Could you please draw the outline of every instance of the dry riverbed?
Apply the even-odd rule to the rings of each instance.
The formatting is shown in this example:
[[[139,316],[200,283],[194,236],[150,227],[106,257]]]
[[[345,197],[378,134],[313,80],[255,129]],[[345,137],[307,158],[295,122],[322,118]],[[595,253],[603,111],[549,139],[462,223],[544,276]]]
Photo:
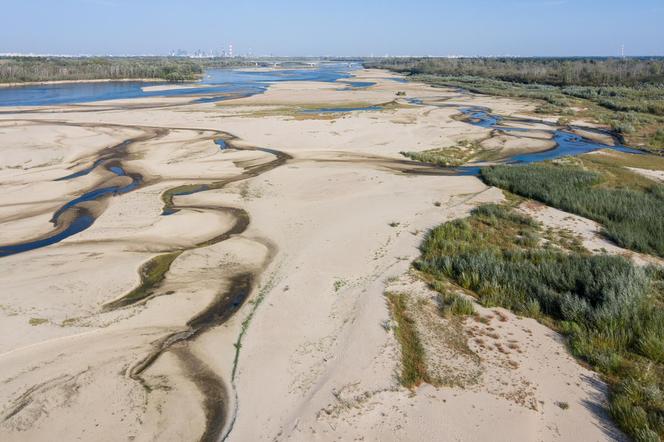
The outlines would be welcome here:
[[[259,95],[216,103],[193,103],[182,97],[108,101],[75,106],[9,109],[0,114],[0,247],[47,237],[71,224],[77,215],[66,211],[59,226],[48,222],[61,206],[93,189],[138,183],[134,189],[82,203],[81,209],[95,219],[90,228],[46,247],[0,258],[0,438],[4,441],[49,440],[307,440],[604,440],[621,436],[605,416],[605,384],[569,356],[559,336],[537,323],[502,312],[482,310],[487,322],[462,325],[484,335],[495,331],[497,341],[515,344],[511,355],[474,345],[471,358],[431,339],[430,358],[455,377],[479,372],[478,382],[466,385],[423,385],[411,391],[398,384],[399,350],[390,322],[385,290],[398,290],[426,300],[429,290],[408,271],[428,228],[465,215],[478,203],[500,201],[504,196],[475,177],[441,174],[439,169],[406,160],[399,152],[444,148],[474,141],[504,154],[550,148],[550,138],[517,139],[460,121],[457,108],[409,104],[404,96],[488,107],[500,115],[526,115],[534,106],[520,101],[468,95],[415,83],[398,83],[390,73],[366,70],[356,72],[354,80],[376,82],[373,87],[352,89],[342,83],[280,82]],[[53,181],[92,166],[99,159],[105,160],[84,176]],[[354,108],[353,112],[316,112],[320,108]]]

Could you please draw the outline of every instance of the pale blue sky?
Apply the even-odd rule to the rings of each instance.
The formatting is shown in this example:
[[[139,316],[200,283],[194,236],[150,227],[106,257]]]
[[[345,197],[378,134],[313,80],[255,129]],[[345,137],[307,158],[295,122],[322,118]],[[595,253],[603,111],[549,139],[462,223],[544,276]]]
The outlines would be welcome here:
[[[622,43],[627,55],[664,55],[664,0],[505,0],[501,1],[481,0],[448,1],[444,0],[336,0],[319,1],[291,0],[274,1],[260,0],[190,0],[2,0],[0,23],[0,52],[120,54],[165,54],[174,49],[197,50],[219,50],[232,42],[237,53],[288,55],[437,55],[459,54],[470,55],[618,55]]]

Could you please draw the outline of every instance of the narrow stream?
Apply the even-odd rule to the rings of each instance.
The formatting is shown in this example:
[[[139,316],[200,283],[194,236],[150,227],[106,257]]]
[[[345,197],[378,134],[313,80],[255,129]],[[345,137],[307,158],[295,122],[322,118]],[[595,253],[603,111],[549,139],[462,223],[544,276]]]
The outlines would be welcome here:
[[[610,149],[627,153],[640,154],[644,152],[618,144],[611,145],[592,140],[563,129],[554,129],[547,131],[552,133],[556,146],[551,149],[545,151],[514,155],[504,161],[509,164],[525,164],[550,160],[566,156],[576,156],[602,149]],[[513,118],[506,119],[490,113],[489,109],[472,107],[474,108],[462,108],[461,112],[468,117],[467,123],[481,127],[494,129],[506,132],[520,132],[527,133],[534,130],[541,131],[543,129],[532,129],[524,127],[513,127],[501,125],[503,121],[541,124],[556,127],[556,125],[536,120]],[[590,129],[598,134],[607,135],[617,139],[611,132],[598,129]],[[576,128],[583,130],[589,130],[585,128]]]
[[[506,164],[527,164],[546,161],[566,156],[575,156],[603,149],[609,149],[632,154],[641,154],[645,152],[619,144],[617,137],[614,133],[601,129],[572,126],[568,129],[561,129],[556,124],[540,120],[512,117],[504,117],[492,114],[489,108],[478,106],[469,106],[451,103],[425,103],[422,99],[412,98],[407,101],[413,105],[432,106],[447,108],[457,108],[465,117],[462,121],[475,126],[501,131],[506,133],[513,132],[527,133],[531,131],[541,132],[545,131],[552,134],[552,138],[555,143],[555,147],[544,151],[518,154],[506,158],[499,163]],[[582,130],[612,137],[617,142],[613,145],[605,144],[582,136],[569,131],[575,129]],[[479,175],[481,166],[471,164],[450,168],[462,175]],[[526,127],[518,127],[508,126],[502,123],[538,124],[551,127],[551,129],[533,129]]]
[[[11,245],[0,246],[0,258],[44,247],[61,241],[83,231],[93,225],[95,218],[90,211],[80,206],[82,203],[99,200],[105,197],[124,194],[132,191],[139,187],[142,181],[141,175],[133,173],[126,173],[118,161],[109,162],[108,158],[100,161],[95,161],[91,167],[77,173],[59,179],[56,181],[75,178],[89,173],[95,168],[104,163],[106,169],[119,177],[131,177],[131,182],[126,185],[116,185],[98,188],[89,191],[80,196],[69,201],[55,211],[50,221],[55,227],[54,231],[38,239]],[[67,221],[65,217],[72,220]]]

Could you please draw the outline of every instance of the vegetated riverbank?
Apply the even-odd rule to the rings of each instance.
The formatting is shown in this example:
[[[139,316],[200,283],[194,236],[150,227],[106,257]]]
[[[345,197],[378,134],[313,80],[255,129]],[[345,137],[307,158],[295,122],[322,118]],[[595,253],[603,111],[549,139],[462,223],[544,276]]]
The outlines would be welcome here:
[[[515,167],[504,165],[494,166],[482,169],[481,176],[486,183],[525,197],[535,199],[553,207],[591,219],[603,225],[603,235],[620,246],[640,252],[664,256],[664,186],[625,169],[618,172],[623,179],[618,180],[601,172],[602,167],[595,164],[594,170],[584,166],[583,159],[576,162],[568,160],[567,163],[548,163]]]
[[[664,356],[664,311],[661,307],[664,277],[660,269],[637,267],[621,256],[593,255],[575,242],[561,241],[545,232],[537,222],[507,206],[490,204],[477,207],[469,218],[446,223],[432,230],[422,245],[422,256],[416,263],[417,268],[433,279],[433,287],[445,294],[450,281],[473,294],[484,307],[500,306],[539,320],[564,334],[574,355],[585,361],[602,374],[612,388],[610,410],[615,420],[623,430],[639,441],[655,441],[664,436],[664,393]]]
[[[630,145],[643,146],[656,151],[664,148],[664,61],[660,58],[647,59],[496,59],[387,59],[366,63],[367,67],[383,68],[407,74],[413,79],[434,85],[460,87],[476,93],[491,95],[541,100],[542,104],[535,110],[539,113],[559,115],[562,124],[575,119],[587,119],[610,127],[620,133]]]
[[[201,65],[186,58],[166,57],[93,57],[70,58],[58,57],[8,57],[0,59],[0,83],[17,83],[70,80],[93,80],[106,79],[110,80],[133,79],[159,79],[169,81],[177,81],[194,80],[200,77],[204,71]]]

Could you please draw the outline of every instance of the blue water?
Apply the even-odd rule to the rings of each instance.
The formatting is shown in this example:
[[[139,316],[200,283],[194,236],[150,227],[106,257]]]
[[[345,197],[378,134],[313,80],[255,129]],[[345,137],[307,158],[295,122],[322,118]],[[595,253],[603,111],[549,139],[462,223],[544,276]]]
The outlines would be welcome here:
[[[501,121],[500,117],[490,114],[486,108],[477,107],[461,108],[461,112],[469,118],[468,122],[474,125],[486,128],[491,128],[497,125]]]
[[[85,214],[77,216],[71,224],[64,230],[54,235],[38,240],[20,244],[5,246],[0,246],[0,257],[7,256],[43,247],[57,243],[90,227],[94,222],[94,217],[86,213]]]
[[[68,180],[87,175],[99,166],[99,165],[108,160],[108,158],[104,157],[97,160],[90,166],[79,171],[63,177],[54,180],[57,181],[64,181]]]
[[[191,88],[191,83],[186,84],[185,88],[151,92],[146,92],[141,88],[145,86],[165,83],[121,82],[89,83],[72,83],[21,87],[0,89],[0,106],[26,106],[81,103],[102,100],[135,98],[157,96],[200,96],[196,101],[209,102],[261,93],[272,83],[284,81],[314,81],[331,82],[350,77],[349,72],[359,66],[345,64],[325,64],[315,69],[295,69],[261,72],[215,69],[206,72],[203,79],[198,83],[200,87]],[[79,206],[82,202],[93,201],[106,196],[118,195],[133,191],[140,185],[141,176],[129,175],[132,179],[131,183],[125,186],[110,186],[91,190],[61,206],[52,216],[51,222],[57,226],[63,213],[72,210],[77,210],[76,218],[64,230],[42,239],[6,246],[0,246],[0,257],[36,249],[50,245],[83,231],[93,225],[95,218]],[[55,181],[71,180],[88,174],[111,159],[105,155],[88,167],[60,178]],[[118,176],[128,176],[123,168],[118,165],[110,165],[108,170]],[[214,141],[221,151],[229,147],[222,138]],[[203,185],[194,190],[181,192],[177,195],[185,195],[203,190],[207,187]]]
[[[34,106],[83,103],[104,100],[195,95],[206,95],[196,101],[201,102],[211,102],[257,94],[263,92],[269,84],[282,81],[314,81],[331,82],[350,77],[349,71],[359,68],[355,65],[339,64],[322,64],[317,69],[294,69],[260,72],[223,69],[211,69],[206,71],[202,80],[194,84],[201,87],[191,87],[192,83],[182,83],[187,87],[159,91],[145,92],[142,87],[170,84],[163,82],[146,83],[136,81],[88,83],[71,83],[40,85],[32,85],[8,88],[0,88],[0,106]]]
[[[643,154],[643,152],[626,146],[618,145],[609,145],[594,141],[570,132],[563,130],[553,130],[553,139],[557,145],[554,148],[546,151],[516,155],[509,158],[507,162],[513,164],[526,164],[545,161],[567,156],[573,156],[580,155],[602,149],[610,149],[633,154]],[[531,130],[527,128],[507,127],[500,125],[502,118],[498,116],[490,114],[487,109],[476,107],[461,109],[461,112],[469,117],[467,122],[474,125],[486,128],[490,128],[507,131],[514,131],[527,132]]]
[[[598,143],[565,131],[556,130],[554,133],[555,148],[547,151],[512,156],[509,160],[510,163],[520,163],[525,164],[544,161],[562,157],[579,155],[595,151],[601,149],[609,149],[618,150],[622,152],[637,154],[642,154],[643,152],[623,146],[612,146]]]
[[[79,197],[69,201],[58,209],[53,215],[51,222],[57,223],[59,217],[67,210],[83,202],[92,201],[107,195],[120,195],[131,191],[137,188],[140,183],[140,179],[137,177],[132,177],[132,182],[125,186],[112,186],[95,189],[85,193]],[[113,166],[108,169],[118,176],[126,176],[125,170],[118,166]]]
[[[141,179],[137,176],[131,176],[132,182],[125,186],[111,186],[92,190],[68,202],[59,208],[53,215],[51,219],[52,223],[57,226],[60,217],[68,210],[79,210],[72,223],[63,230],[53,235],[37,240],[6,246],[0,246],[0,257],[7,256],[40,248],[57,243],[86,229],[93,225],[95,219],[92,215],[77,206],[81,203],[96,200],[107,195],[117,195],[129,192],[137,188],[140,184]],[[128,176],[122,167],[116,166],[111,166],[107,169],[118,176]],[[70,178],[74,178],[73,174]]]
[[[360,81],[344,81],[343,83],[347,85],[347,87],[340,90],[347,90],[362,89],[370,87],[376,85],[376,82]]]

